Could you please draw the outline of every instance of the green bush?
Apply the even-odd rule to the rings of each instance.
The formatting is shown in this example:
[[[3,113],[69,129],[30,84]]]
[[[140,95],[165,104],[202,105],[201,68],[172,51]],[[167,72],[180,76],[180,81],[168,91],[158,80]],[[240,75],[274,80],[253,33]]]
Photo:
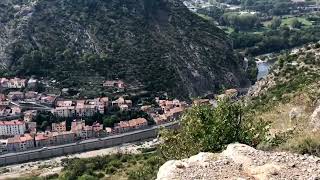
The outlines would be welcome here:
[[[300,154],[308,154],[320,157],[320,143],[319,139],[318,139],[311,137],[307,137],[300,140],[294,145],[291,147],[294,152],[296,152]]]
[[[253,118],[250,117],[249,113],[244,116],[244,110],[239,103],[234,103],[229,100],[222,100],[216,109],[209,106],[195,106],[188,110],[182,118],[181,126],[180,129],[175,131],[163,130],[161,134],[161,137],[164,143],[160,145],[160,150],[163,156],[167,159],[180,159],[188,157],[201,152],[215,152],[223,150],[225,146],[231,143],[238,142],[247,144],[253,146],[257,145],[264,140],[267,124],[262,122],[253,122]]]

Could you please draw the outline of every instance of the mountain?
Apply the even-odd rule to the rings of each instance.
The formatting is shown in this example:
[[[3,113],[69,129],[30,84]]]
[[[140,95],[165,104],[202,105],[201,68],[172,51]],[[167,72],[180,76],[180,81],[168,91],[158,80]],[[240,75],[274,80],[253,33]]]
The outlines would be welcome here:
[[[98,78],[100,83],[106,79],[121,79],[133,86],[138,86],[150,92],[168,92],[170,96],[181,97],[187,97],[200,96],[210,92],[215,92],[223,87],[237,87],[247,83],[247,79],[242,67],[242,61],[234,52],[230,41],[224,32],[209,22],[192,13],[178,0],[88,0],[1,0],[0,5],[0,59],[3,75],[36,76],[53,78],[59,81],[63,87],[85,87],[96,88],[92,86]]]

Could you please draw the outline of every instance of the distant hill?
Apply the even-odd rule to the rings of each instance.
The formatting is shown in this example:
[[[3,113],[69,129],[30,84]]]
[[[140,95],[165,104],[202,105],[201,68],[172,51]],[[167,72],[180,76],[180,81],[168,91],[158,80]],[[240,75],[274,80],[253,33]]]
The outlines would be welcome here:
[[[100,0],[13,0],[0,2],[0,60],[2,69],[9,75],[33,75],[56,78],[64,87],[82,87],[95,79],[122,79],[132,85],[142,85],[147,90],[153,92],[168,92],[171,96],[182,97],[198,96],[217,91],[222,87],[234,87],[244,85],[248,81],[242,68],[242,60],[234,53],[230,41],[222,31],[209,22],[192,13],[178,0],[112,0],[108,1]]]

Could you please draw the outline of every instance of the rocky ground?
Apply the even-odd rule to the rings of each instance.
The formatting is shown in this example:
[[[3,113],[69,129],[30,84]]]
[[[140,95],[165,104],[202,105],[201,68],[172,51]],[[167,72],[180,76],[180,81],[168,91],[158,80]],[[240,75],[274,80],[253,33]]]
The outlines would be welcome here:
[[[297,179],[305,180],[303,179],[313,180],[320,179],[320,158],[312,156],[292,154],[284,152],[268,152],[260,151],[248,146],[240,144],[230,144],[226,150],[219,154],[205,153],[201,153],[188,159],[181,160],[169,161],[162,166],[159,170],[157,180],[186,180],[195,179],[199,180],[222,179],[257,179],[261,180],[274,179]]]

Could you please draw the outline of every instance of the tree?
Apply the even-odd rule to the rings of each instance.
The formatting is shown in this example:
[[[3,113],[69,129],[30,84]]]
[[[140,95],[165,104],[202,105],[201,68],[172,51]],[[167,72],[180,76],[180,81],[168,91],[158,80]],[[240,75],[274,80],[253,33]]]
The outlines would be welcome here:
[[[297,28],[297,29],[301,28],[303,24],[297,19],[296,18],[292,20],[291,24],[292,28]]]
[[[221,151],[228,144],[236,142],[244,143],[253,146],[255,146],[263,140],[266,132],[266,123],[252,122],[253,118],[247,114],[244,114],[244,110],[239,103],[234,103],[229,100],[223,100],[219,102],[217,109],[210,106],[195,106],[188,110],[184,116],[183,115],[180,129],[175,131],[165,130],[161,131],[161,138],[164,143],[160,145],[160,151],[166,159],[179,159],[188,157],[201,152],[214,152]]]
[[[276,29],[280,27],[281,23],[282,23],[281,18],[277,17],[274,17],[272,21],[271,20],[270,28],[275,30]]]

